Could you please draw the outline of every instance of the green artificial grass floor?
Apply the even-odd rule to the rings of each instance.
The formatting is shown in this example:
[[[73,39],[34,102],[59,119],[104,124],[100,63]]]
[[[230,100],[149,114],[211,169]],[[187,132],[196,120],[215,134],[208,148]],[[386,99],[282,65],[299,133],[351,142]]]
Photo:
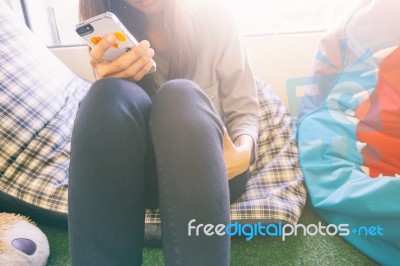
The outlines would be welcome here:
[[[366,265],[378,265],[371,260],[338,236],[326,236],[316,235],[312,236],[290,236],[284,241],[277,237],[256,237],[250,241],[246,241],[245,238],[233,238],[231,245],[231,265],[245,266],[260,265]],[[50,244],[50,256],[48,262],[48,266],[59,266],[70,265],[68,250],[68,239],[66,230],[55,227],[40,225],[39,226],[47,236]],[[148,266],[163,265],[163,256],[161,248],[144,248],[143,265]],[[313,224],[318,224],[321,220],[307,204],[299,222],[304,225]]]

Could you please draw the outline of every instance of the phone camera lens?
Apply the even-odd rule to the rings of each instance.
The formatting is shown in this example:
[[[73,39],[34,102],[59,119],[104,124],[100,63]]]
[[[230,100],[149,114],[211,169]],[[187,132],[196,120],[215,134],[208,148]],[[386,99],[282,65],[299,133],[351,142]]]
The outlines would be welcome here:
[[[94,30],[93,26],[89,24],[87,25],[85,25],[80,27],[76,29],[76,32],[81,36],[82,36],[92,33]]]

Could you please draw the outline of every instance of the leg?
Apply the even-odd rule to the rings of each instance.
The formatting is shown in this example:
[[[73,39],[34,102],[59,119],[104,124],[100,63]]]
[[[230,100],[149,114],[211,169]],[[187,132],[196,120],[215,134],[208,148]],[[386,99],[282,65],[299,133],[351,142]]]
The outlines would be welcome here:
[[[229,180],[228,184],[229,186],[230,198],[230,202],[231,204],[237,200],[246,190],[247,181],[248,181],[250,175],[250,171],[246,169],[246,171],[240,174]]]
[[[162,225],[163,245],[166,265],[229,265],[230,236],[207,236],[202,233],[198,236],[188,236],[188,224],[190,220],[196,219],[196,224],[226,224],[230,223],[229,194],[223,155],[223,125],[211,102],[203,92],[192,82],[184,80],[174,80],[166,83],[153,98],[153,106],[151,111],[150,124],[157,164]]]
[[[144,165],[148,140],[147,127],[151,101],[145,92],[138,86],[128,81],[116,79],[103,79],[94,83],[91,89],[81,104],[75,123],[72,137],[69,190],[69,231],[72,265],[141,265],[144,228]]]

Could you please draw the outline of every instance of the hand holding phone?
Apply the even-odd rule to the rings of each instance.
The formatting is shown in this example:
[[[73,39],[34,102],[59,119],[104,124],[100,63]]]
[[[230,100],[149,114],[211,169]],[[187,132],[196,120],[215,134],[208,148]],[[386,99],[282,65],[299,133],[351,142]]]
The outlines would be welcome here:
[[[146,74],[156,71],[156,64],[152,59],[154,52],[147,41],[143,41],[139,44],[136,40],[126,29],[118,19],[110,12],[105,13],[89,19],[77,25],[76,31],[86,42],[92,48],[91,55],[92,59],[91,63],[100,77],[110,77],[133,78],[135,81],[140,79]]]
[[[105,53],[111,47],[113,42],[107,40],[113,34],[105,36],[92,50],[90,54],[91,58],[91,64],[96,72],[96,76],[100,78],[109,77],[130,79],[134,81],[139,81],[147,74],[150,72],[153,65],[152,57],[154,54],[154,50],[150,48],[150,45],[148,41],[143,41],[128,52],[111,61],[104,60],[102,57]]]

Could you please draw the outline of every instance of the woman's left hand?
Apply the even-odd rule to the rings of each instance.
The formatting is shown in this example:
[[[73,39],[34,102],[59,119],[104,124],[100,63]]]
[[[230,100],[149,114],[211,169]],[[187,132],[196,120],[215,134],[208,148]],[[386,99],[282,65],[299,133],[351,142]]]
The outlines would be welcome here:
[[[227,171],[228,180],[229,180],[242,173],[247,170],[250,164],[252,147],[253,145],[253,140],[250,136],[246,135],[241,135],[233,142],[230,137],[225,127],[224,130],[224,159]]]

